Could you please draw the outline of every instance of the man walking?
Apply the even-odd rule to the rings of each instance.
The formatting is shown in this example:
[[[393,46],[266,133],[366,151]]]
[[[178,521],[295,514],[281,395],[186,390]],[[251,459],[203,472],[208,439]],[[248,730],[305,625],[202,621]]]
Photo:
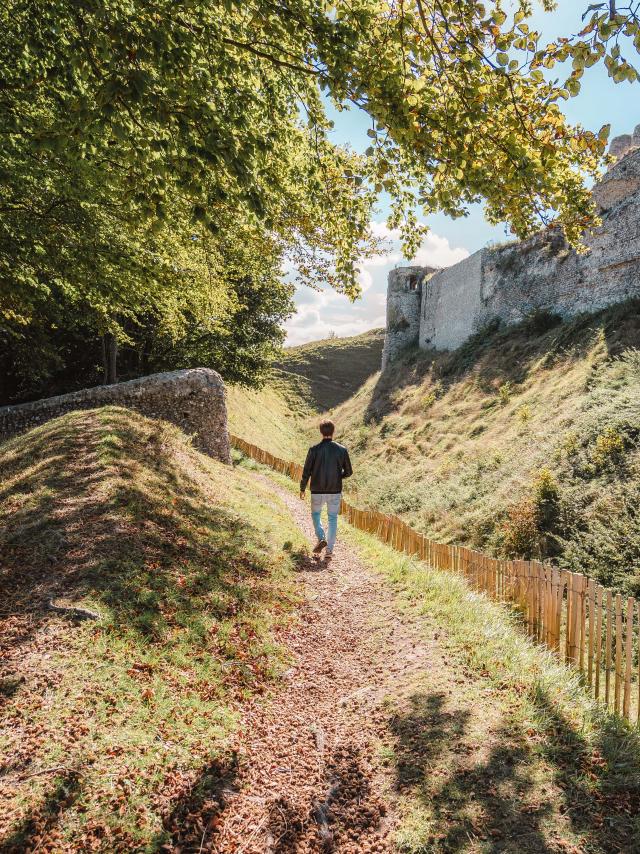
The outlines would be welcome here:
[[[312,552],[318,556],[326,548],[325,558],[331,560],[337,536],[337,528],[342,489],[342,479],[352,476],[352,468],[347,449],[333,440],[335,426],[331,420],[323,420],[320,424],[320,431],[323,438],[320,443],[311,447],[308,451],[300,484],[300,497],[304,500],[307,483],[311,480],[311,516],[318,541]],[[321,511],[325,503],[327,504],[328,522],[328,529],[326,537],[321,520]]]

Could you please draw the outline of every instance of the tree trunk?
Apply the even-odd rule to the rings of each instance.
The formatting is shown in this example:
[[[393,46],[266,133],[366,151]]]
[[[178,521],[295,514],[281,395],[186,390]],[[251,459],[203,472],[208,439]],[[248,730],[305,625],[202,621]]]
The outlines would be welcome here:
[[[114,384],[117,382],[117,341],[113,333],[105,333],[102,337],[103,363],[104,380],[103,381],[105,385]]]

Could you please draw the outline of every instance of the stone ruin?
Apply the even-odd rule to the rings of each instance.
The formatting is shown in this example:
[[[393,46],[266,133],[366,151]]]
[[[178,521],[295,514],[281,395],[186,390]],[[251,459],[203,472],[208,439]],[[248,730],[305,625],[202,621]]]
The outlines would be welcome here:
[[[619,160],[636,149],[640,148],[640,124],[635,127],[633,134],[625,134],[614,138],[610,143],[609,154]]]
[[[203,368],[160,373],[116,384],[85,389],[68,394],[27,403],[0,408],[0,442],[68,412],[112,405],[130,408],[148,417],[166,420],[193,437],[194,446],[205,453],[225,463],[231,462],[227,421],[226,394],[223,380],[215,370]]]
[[[387,297],[387,323],[382,365],[383,369],[407,346],[445,350],[455,349],[496,318],[507,324],[517,323],[542,310],[565,317],[601,310],[608,306],[640,295],[640,124],[631,135],[617,137],[611,142],[610,153],[617,159],[593,190],[603,224],[592,234],[584,238],[588,253],[580,255],[568,245],[560,228],[551,228],[526,240],[502,246],[484,248],[451,267],[440,269],[413,266],[396,268],[389,273]]]

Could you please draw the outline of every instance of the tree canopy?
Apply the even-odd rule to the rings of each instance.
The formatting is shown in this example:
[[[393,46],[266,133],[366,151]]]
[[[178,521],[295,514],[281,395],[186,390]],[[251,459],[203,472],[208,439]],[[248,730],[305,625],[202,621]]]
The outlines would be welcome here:
[[[416,213],[439,211],[462,216],[470,203],[484,199],[489,220],[508,222],[519,237],[555,219],[574,243],[596,217],[584,179],[597,173],[609,133],[569,126],[561,111],[562,101],[578,92],[585,67],[604,60],[614,81],[637,79],[636,71],[623,55],[622,44],[640,47],[640,28],[635,4],[587,3],[577,32],[546,46],[528,24],[532,4],[521,0],[508,16],[499,0],[352,0],[348,3],[303,0],[6,0],[0,11],[0,313],[13,324],[26,323],[59,292],[88,312],[96,328],[126,337],[125,326],[134,317],[153,315],[159,327],[178,338],[194,320],[203,327],[230,305],[228,278],[262,281],[289,260],[303,281],[328,283],[355,297],[358,265],[375,247],[369,225],[377,194],[386,190],[393,200],[390,225],[400,228],[409,257],[423,238]],[[363,156],[332,142],[326,104],[363,109],[371,116],[370,148]],[[547,70],[569,58],[572,68],[556,81]]]

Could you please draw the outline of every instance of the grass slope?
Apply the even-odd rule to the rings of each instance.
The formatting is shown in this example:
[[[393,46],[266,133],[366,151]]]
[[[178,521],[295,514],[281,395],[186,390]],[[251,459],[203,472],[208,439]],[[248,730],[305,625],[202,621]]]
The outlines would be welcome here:
[[[334,411],[341,436],[350,448],[356,474],[349,486],[360,504],[398,513],[412,525],[438,539],[463,543],[499,554],[550,557],[571,568],[591,574],[604,583],[632,593],[640,593],[640,304],[627,303],[593,316],[582,317],[564,324],[544,315],[516,328],[485,330],[454,353],[408,352],[384,376],[376,375]]]
[[[299,390],[310,409],[320,412],[332,409],[351,397],[370,376],[379,370],[384,340],[384,330],[372,330],[357,336],[346,338],[325,339],[286,349],[283,358],[276,366],[279,370],[299,383]]]
[[[238,386],[228,386],[227,391],[228,426],[231,433],[267,450],[283,459],[296,459],[305,453],[307,444],[303,427],[306,418],[309,414],[302,397],[297,398],[287,382],[281,382],[278,376],[274,375],[268,384],[259,389],[250,389]]]
[[[231,785],[234,774],[234,736],[240,704],[266,690],[285,658],[272,639],[272,628],[286,618],[292,603],[291,552],[304,544],[288,515],[253,480],[194,451],[176,429],[115,407],[67,415],[0,446],[0,583],[3,593],[0,615],[0,756],[0,849],[5,852],[36,850],[158,851],[166,844],[197,851],[206,825],[215,820],[220,785]],[[98,621],[75,621],[46,609],[50,597],[96,609],[103,617]]]
[[[315,440],[317,415],[336,406],[352,397],[367,379],[379,370],[384,336],[382,330],[373,330],[357,337],[328,339],[285,349],[281,360],[275,367],[268,382],[263,388],[255,390],[234,386],[228,388],[229,429],[233,433],[284,459],[303,459],[311,439]]]

